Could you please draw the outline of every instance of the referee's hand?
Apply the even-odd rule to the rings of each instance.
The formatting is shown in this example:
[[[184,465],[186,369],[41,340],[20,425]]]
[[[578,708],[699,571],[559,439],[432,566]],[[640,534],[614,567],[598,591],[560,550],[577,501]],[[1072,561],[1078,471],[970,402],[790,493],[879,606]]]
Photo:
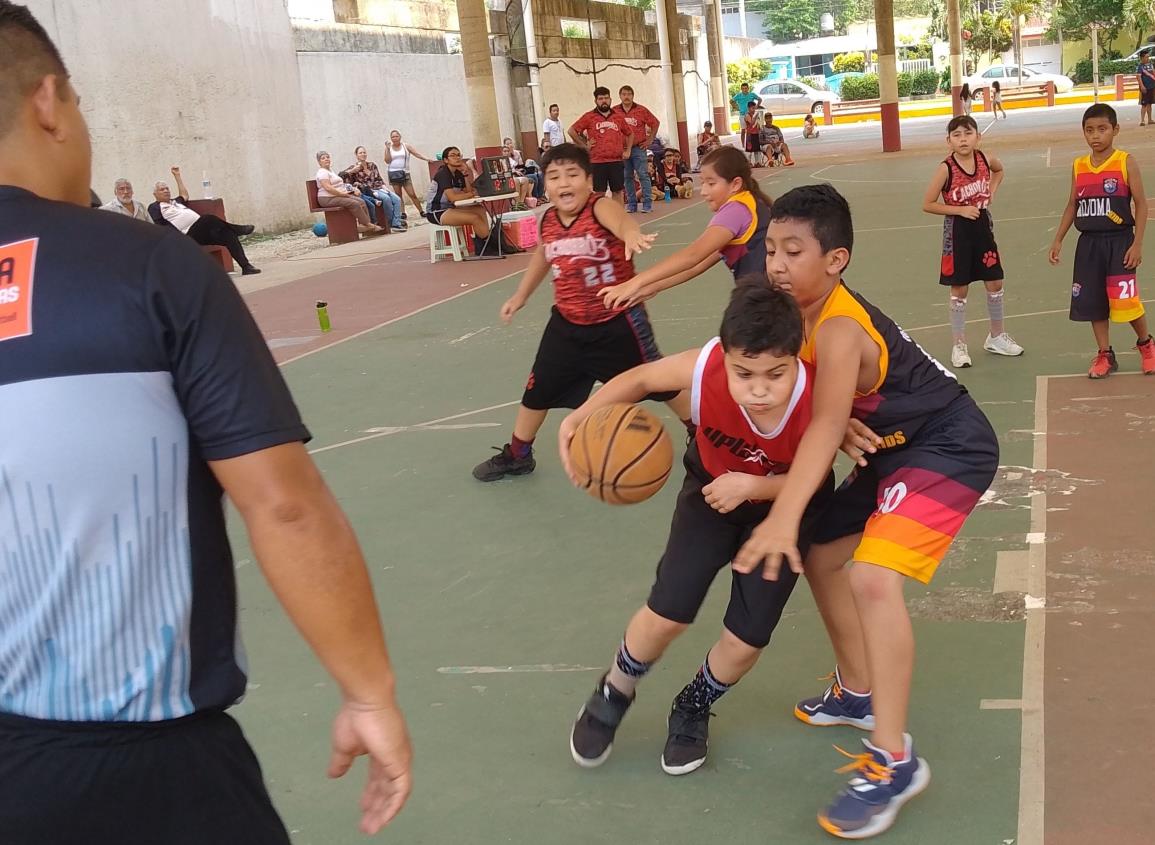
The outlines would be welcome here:
[[[332,728],[332,751],[327,775],[332,778],[339,778],[349,771],[356,757],[365,755],[369,757],[368,777],[360,799],[361,814],[360,831],[370,835],[376,834],[396,816],[406,802],[412,787],[411,774],[412,752],[404,718],[396,706],[367,706],[346,702],[338,713]]]

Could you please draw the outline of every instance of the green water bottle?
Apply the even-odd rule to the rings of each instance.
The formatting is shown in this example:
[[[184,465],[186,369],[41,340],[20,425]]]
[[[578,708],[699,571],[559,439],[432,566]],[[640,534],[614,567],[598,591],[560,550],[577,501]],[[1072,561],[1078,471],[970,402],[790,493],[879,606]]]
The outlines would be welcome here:
[[[329,315],[327,309],[327,301],[317,300],[316,305],[317,317],[321,332],[324,333],[331,331],[331,325]]]

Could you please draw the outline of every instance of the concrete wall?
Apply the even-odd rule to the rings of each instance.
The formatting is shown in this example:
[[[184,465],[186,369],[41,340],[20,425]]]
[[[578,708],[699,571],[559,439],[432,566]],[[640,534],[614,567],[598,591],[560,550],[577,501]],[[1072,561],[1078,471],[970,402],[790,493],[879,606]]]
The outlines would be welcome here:
[[[60,48],[82,96],[82,107],[93,135],[94,187],[103,198],[111,199],[114,179],[123,176],[131,179],[142,202],[151,202],[151,183],[169,178],[169,166],[180,163],[191,193],[199,197],[202,172],[209,173],[214,193],[224,198],[229,218],[273,230],[292,228],[310,221],[298,165],[304,145],[303,118],[290,23],[283,0],[87,0],[83,3],[25,0]]]

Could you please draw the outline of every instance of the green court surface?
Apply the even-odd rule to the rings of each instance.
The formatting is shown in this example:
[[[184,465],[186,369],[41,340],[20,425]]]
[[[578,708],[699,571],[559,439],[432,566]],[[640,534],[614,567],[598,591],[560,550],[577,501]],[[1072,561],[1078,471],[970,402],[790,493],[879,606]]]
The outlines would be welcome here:
[[[407,808],[379,839],[407,843],[685,843],[709,841],[795,845],[833,841],[815,824],[815,814],[845,781],[833,743],[857,752],[860,733],[848,728],[810,729],[791,716],[796,699],[821,692],[833,662],[819,618],[803,581],[759,666],[715,707],[708,764],[689,776],[673,779],[659,769],[668,706],[716,638],[729,586],[724,573],[697,622],[645,680],[606,765],[590,772],[573,765],[566,741],[571,721],[610,659],[631,613],[644,601],[668,526],[678,479],[645,504],[612,509],[570,487],[557,462],[555,433],[561,414],[551,416],[538,441],[537,473],[483,486],[469,470],[505,440],[550,302],[546,285],[509,328],[496,315],[518,281],[513,276],[287,365],[284,371],[313,434],[317,460],[360,536],[377,590],[415,748],[415,790]],[[974,288],[968,314],[974,367],[959,374],[1001,434],[1003,470],[930,586],[908,585],[918,649],[910,728],[935,777],[929,791],[908,806],[883,841],[902,844],[1041,842],[1041,831],[1020,830],[1020,774],[1029,761],[1018,708],[982,708],[982,701],[1016,701],[1024,695],[1023,595],[994,592],[997,553],[1028,548],[1036,376],[1084,371],[1093,351],[1090,330],[1066,320],[1074,235],[1068,236],[1062,267],[1050,268],[1045,253],[1067,195],[1071,158],[1083,149],[1077,111],[1057,109],[1037,116],[1019,113],[990,133],[983,147],[1001,157],[1009,174],[992,210],[1007,272],[1007,328],[1027,350],[1019,360],[985,354],[986,309],[981,287]],[[847,195],[856,217],[857,241],[847,281],[894,317],[931,354],[948,361],[947,292],[936,283],[942,219],[921,213],[922,190],[942,152],[942,121],[904,124],[909,152],[877,156],[877,128],[849,127],[815,145],[796,144],[797,167],[762,179],[772,196],[800,183],[830,180]],[[260,757],[276,803],[300,845],[336,845],[365,841],[355,828],[362,767],[339,783],[323,778],[337,693],[273,599],[234,519],[244,630],[251,668],[249,697],[236,711]],[[649,304],[659,344],[668,353],[699,345],[714,334],[731,283],[724,267],[659,297]],[[647,263],[696,237],[709,219],[705,205],[684,203],[681,211],[647,225],[661,236]],[[1144,151],[1124,133],[1119,144],[1145,160]],[[1123,370],[1137,370],[1137,354],[1120,354]]]

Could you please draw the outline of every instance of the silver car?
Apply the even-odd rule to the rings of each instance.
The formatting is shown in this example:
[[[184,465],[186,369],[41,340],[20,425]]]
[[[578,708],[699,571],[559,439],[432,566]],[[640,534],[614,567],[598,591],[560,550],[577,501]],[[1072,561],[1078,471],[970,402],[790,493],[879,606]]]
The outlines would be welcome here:
[[[762,108],[776,114],[789,114],[822,113],[823,109],[822,105],[823,101],[838,102],[839,98],[833,92],[814,88],[796,80],[765,80],[754,85],[752,90],[762,99]]]

